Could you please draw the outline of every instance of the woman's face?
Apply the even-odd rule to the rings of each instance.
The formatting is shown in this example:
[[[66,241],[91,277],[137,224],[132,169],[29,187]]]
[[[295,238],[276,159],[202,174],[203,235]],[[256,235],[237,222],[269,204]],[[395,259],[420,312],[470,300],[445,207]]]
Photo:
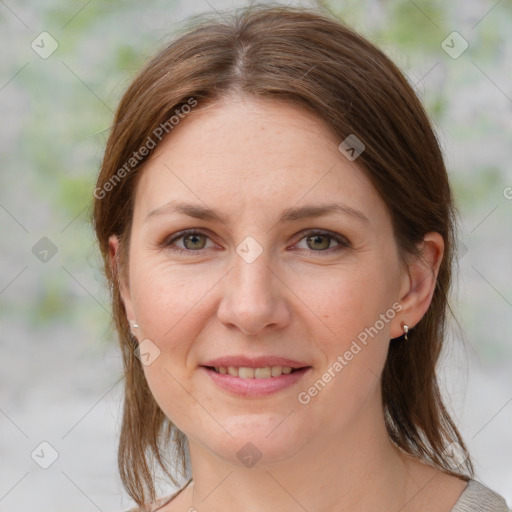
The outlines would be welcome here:
[[[364,173],[337,148],[340,143],[316,117],[291,105],[245,97],[219,102],[184,119],[155,151],[137,186],[127,276],[122,292],[128,318],[140,326],[133,331],[141,345],[143,368],[152,393],[165,414],[197,446],[233,463],[243,464],[246,452],[270,463],[325,445],[355,424],[368,407],[380,411],[379,378],[387,354],[389,339],[401,335],[404,319],[399,301],[410,285],[407,273],[400,264],[388,210]],[[255,371],[261,379],[244,379],[252,370],[226,375],[205,368],[212,360],[230,356],[246,356],[249,360],[233,366],[259,367],[288,366],[274,358],[285,358],[306,369],[279,376],[281,369]],[[322,215],[313,215],[316,208],[338,205]],[[112,254],[118,249],[115,237],[111,241]],[[182,230],[193,230],[195,234],[182,236]]]

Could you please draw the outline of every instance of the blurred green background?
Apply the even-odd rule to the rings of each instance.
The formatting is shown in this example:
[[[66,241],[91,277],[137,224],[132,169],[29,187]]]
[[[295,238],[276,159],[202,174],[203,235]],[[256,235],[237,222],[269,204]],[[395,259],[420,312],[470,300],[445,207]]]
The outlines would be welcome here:
[[[121,394],[120,367],[99,258],[89,221],[94,185],[113,113],[126,86],[144,61],[169,40],[184,18],[201,12],[245,6],[247,2],[228,0],[116,2],[106,0],[19,2],[0,2],[0,39],[2,46],[0,81],[0,145],[2,158],[0,177],[1,268],[0,273],[0,435],[0,511],[26,511],[37,503],[39,509],[123,510],[130,504],[120,487],[115,463]],[[424,102],[442,142],[460,215],[460,277],[453,304],[466,334],[466,349],[455,331],[441,369],[447,397],[476,460],[479,479],[512,501],[512,369],[512,222],[512,38],[512,3],[508,1],[333,0],[318,2],[291,2],[297,5],[321,5],[335,13],[385,51],[402,68]],[[57,461],[46,470],[35,464],[30,455],[46,439],[59,455]],[[468,48],[454,58],[467,42]]]

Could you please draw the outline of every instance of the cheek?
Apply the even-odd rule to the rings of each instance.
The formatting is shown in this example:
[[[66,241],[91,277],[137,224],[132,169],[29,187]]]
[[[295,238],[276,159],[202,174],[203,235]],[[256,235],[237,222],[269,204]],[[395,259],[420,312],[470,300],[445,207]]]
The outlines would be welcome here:
[[[189,432],[195,428],[209,432],[215,427],[210,420],[210,416],[204,414],[202,406],[201,394],[197,393],[189,376],[179,368],[170,364],[167,354],[163,354],[149,366],[144,367],[145,377],[149,386],[152,396],[169,420],[183,432]],[[200,399],[192,399],[191,395]]]
[[[205,305],[204,295],[211,286],[210,279],[203,279],[188,270],[174,268],[160,262],[151,262],[143,258],[138,266],[134,260],[132,288],[135,310],[141,330],[139,340],[151,340],[159,350],[159,354],[150,365],[144,365],[143,370],[153,397],[170,420],[181,430],[188,431],[190,427],[187,423],[191,417],[202,418],[202,412],[196,402],[190,398],[189,390],[193,389],[192,367],[188,367],[188,358],[194,339],[198,338],[204,325]],[[212,429],[211,425],[203,427]]]
[[[162,343],[179,338],[177,334],[185,328],[192,329],[200,323],[191,321],[204,310],[205,295],[218,279],[213,279],[212,275],[198,275],[191,266],[183,268],[174,267],[164,263],[156,262],[153,266],[149,262],[134,267],[132,287],[134,300],[134,307],[140,324],[143,328],[145,337],[152,337]]]
[[[337,276],[314,286],[303,286],[301,293],[305,296],[309,293],[311,308],[322,321],[322,334],[316,338],[318,349],[324,353],[323,365],[302,390],[302,403],[309,403],[320,416],[326,408],[331,411],[334,424],[343,424],[350,418],[355,416],[364,402],[378,390],[379,376],[385,364],[389,343],[389,329],[396,312],[392,307],[393,298],[389,275],[374,266],[368,266],[360,270],[355,268],[332,274]]]
[[[310,277],[297,282],[294,290],[321,322],[323,343],[334,348],[342,348],[367,327],[372,325],[391,307],[392,295],[390,291],[388,274],[374,265],[329,270],[324,278],[318,279]]]

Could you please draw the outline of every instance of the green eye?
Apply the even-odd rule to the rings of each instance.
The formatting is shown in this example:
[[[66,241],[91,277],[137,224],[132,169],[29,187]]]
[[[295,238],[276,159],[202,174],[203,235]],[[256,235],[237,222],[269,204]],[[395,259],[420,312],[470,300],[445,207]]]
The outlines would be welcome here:
[[[307,243],[313,244],[309,247],[317,246],[313,249],[329,249],[329,247],[333,238],[328,235],[320,234],[316,234],[318,235],[313,235],[306,237]]]
[[[303,233],[306,235],[299,241],[306,240],[307,247],[306,250],[310,250],[313,252],[326,252],[331,249],[335,249],[339,246],[347,248],[351,246],[347,239],[340,235],[335,235],[328,232],[315,230],[310,230],[309,232]],[[331,243],[333,240],[337,243],[337,247],[331,247]]]
[[[170,248],[174,251],[182,253],[190,253],[199,251],[205,248],[207,239],[210,239],[206,234],[196,230],[187,230],[179,233],[174,237],[163,243],[163,245]],[[176,241],[183,240],[183,248],[175,245]]]
[[[183,238],[183,244],[186,249],[194,250],[199,249],[203,249],[206,243],[204,235],[198,233],[186,235],[179,238]],[[201,241],[201,237],[203,237],[202,244]]]
[[[314,230],[303,232],[303,236],[296,245],[306,239],[306,248],[300,248],[315,253],[330,252],[343,248],[348,248],[352,246],[346,238],[341,235],[335,235],[329,232]],[[203,232],[191,229],[183,231],[177,234],[172,238],[164,242],[163,246],[167,247],[176,252],[189,254],[200,251],[204,249],[209,249],[206,245],[210,237]],[[175,245],[181,239],[183,247]],[[331,247],[332,240],[336,242],[337,246]]]

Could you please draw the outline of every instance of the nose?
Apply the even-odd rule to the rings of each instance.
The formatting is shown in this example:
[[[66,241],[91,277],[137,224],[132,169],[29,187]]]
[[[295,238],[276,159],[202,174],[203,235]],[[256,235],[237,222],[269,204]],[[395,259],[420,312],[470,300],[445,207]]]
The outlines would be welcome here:
[[[223,280],[224,289],[217,313],[218,319],[225,325],[231,328],[236,327],[246,334],[256,335],[267,329],[281,329],[289,323],[290,317],[290,310],[287,298],[287,288],[282,277],[278,276],[277,272],[269,267],[267,258],[262,254],[254,261],[249,263],[238,257],[235,258],[234,267]]]

